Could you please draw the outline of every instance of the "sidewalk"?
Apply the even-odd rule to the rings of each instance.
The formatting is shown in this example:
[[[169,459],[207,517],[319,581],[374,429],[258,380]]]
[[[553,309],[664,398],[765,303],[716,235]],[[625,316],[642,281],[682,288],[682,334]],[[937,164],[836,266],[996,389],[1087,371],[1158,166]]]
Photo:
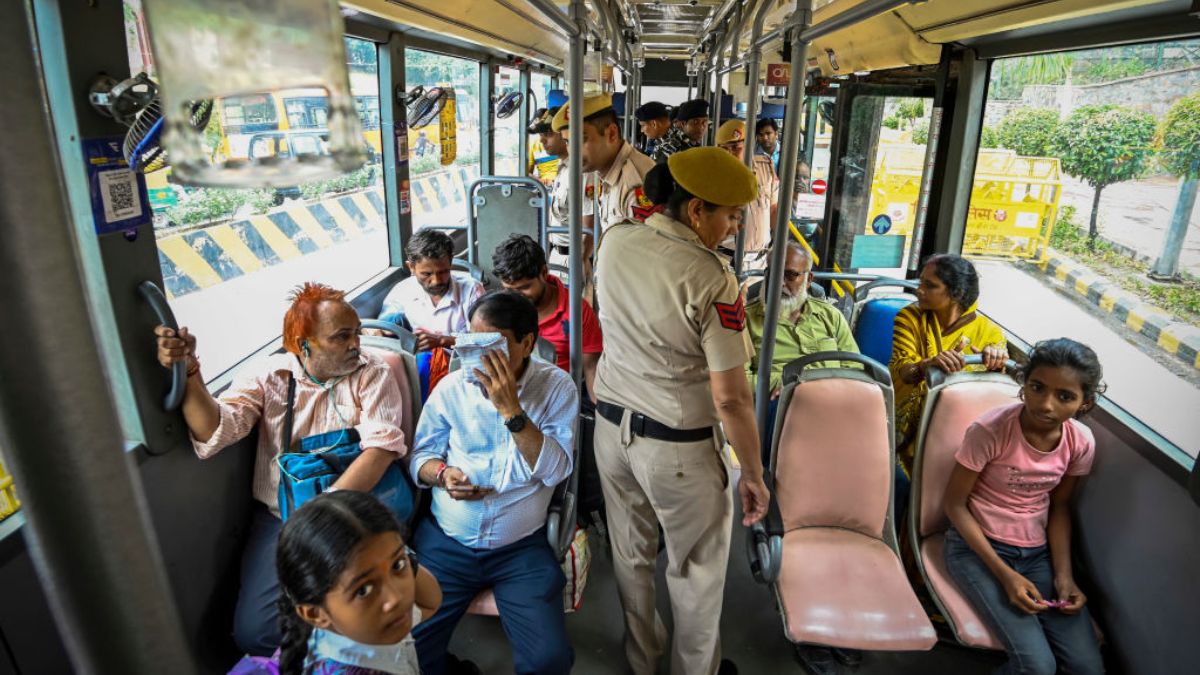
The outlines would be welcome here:
[[[1054,251],[1050,251],[1045,262],[1038,266],[1044,274],[1057,280],[1068,290],[1084,298],[1091,304],[1123,321],[1128,328],[1155,342],[1160,349],[1196,369],[1200,369],[1200,327],[1177,321],[1167,312],[1149,304],[1064,255]]]

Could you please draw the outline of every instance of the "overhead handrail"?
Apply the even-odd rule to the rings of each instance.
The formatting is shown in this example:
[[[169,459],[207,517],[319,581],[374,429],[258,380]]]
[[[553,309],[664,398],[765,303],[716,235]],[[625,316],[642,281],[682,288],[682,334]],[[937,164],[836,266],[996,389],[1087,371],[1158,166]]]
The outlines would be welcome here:
[[[163,291],[152,281],[147,280],[140,283],[137,288],[138,292],[151,308],[160,324],[174,331],[178,332],[178,324]],[[179,361],[172,364],[170,388],[164,398],[163,405],[165,411],[172,412],[178,409],[181,405],[185,394],[187,377],[187,362]]]
[[[944,383],[947,377],[947,373],[941,369],[935,366],[931,366],[927,369],[926,376],[926,381],[929,388],[931,389]],[[963,356],[965,365],[981,365],[984,363],[982,354],[972,354]],[[1011,374],[1015,373],[1019,366],[1013,359],[1006,359],[1003,370]]]
[[[556,5],[552,0],[529,0],[530,4],[548,18],[566,33],[567,38],[574,38],[582,36],[582,31],[580,25],[572,18],[564,14]]]

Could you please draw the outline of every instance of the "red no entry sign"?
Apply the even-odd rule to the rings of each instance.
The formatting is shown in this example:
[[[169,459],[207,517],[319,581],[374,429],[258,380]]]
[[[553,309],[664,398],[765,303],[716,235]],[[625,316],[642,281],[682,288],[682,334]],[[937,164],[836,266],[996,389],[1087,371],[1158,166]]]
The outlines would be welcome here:
[[[826,181],[821,179],[816,180],[812,181],[811,186],[812,192],[819,195],[825,193],[827,189],[827,185]]]

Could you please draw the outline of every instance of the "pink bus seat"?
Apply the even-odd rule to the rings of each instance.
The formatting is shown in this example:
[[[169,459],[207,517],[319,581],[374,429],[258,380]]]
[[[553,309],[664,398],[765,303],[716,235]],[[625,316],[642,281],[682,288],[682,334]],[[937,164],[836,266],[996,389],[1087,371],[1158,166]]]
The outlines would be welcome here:
[[[477,594],[468,607],[467,612],[474,615],[499,617],[498,609],[492,589],[487,589]]]
[[[944,534],[949,525],[944,513],[944,494],[955,463],[954,457],[968,427],[986,411],[1017,401],[1019,386],[1009,377],[999,373],[961,373],[949,376],[944,383],[931,389],[927,399],[915,454],[910,509],[909,535],[916,561],[930,593],[958,641],[965,646],[987,649],[1003,649],[1000,642],[949,576],[944,560]]]
[[[362,348],[382,358],[390,367],[400,389],[401,394],[407,404],[407,410],[402,411],[400,426],[405,438],[406,450],[411,452],[417,421],[421,408],[419,384],[416,373],[416,363],[413,355],[401,349],[396,341],[390,338],[369,336],[360,336],[360,343]]]
[[[857,353],[829,352],[807,356],[785,367],[780,414],[773,440],[769,486],[774,492],[764,543],[762,529],[755,530],[750,562],[765,581],[772,582],[783,615],[785,635],[792,641],[848,648],[886,650],[930,650],[936,642],[937,634],[908,583],[898,554],[890,510],[894,461],[891,382],[885,366]],[[803,369],[825,361],[857,361],[865,369]]]

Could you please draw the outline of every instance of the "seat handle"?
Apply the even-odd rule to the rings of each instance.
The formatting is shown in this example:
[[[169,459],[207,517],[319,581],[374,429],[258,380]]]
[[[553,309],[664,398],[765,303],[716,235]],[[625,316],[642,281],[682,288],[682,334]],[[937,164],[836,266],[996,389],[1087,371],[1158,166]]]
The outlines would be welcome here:
[[[416,354],[416,338],[413,332],[397,324],[391,322],[374,319],[362,320],[360,324],[360,329],[367,328],[382,330],[392,333],[400,341],[402,349],[410,353]]]
[[[147,303],[155,314],[159,324],[178,332],[178,324],[163,291],[152,281],[147,280],[140,283],[137,288],[138,293]],[[163,407],[166,412],[172,412],[178,409],[182,403],[185,392],[187,376],[187,363],[182,360],[173,364],[171,370],[171,381],[170,388],[163,401]]]
[[[943,370],[934,366],[927,368],[926,377],[927,386],[931,389],[944,383],[947,375]],[[965,365],[983,365],[983,354],[971,354],[964,356]],[[1007,359],[1004,364],[1004,371],[1011,374],[1017,371],[1018,365],[1013,359]]]
[[[784,368],[781,381],[786,384],[799,379],[804,369],[814,364],[831,361],[848,361],[863,365],[866,372],[879,383],[891,387],[892,381],[888,369],[882,364],[868,356],[856,352],[842,351],[824,351],[806,355],[787,364]]]

